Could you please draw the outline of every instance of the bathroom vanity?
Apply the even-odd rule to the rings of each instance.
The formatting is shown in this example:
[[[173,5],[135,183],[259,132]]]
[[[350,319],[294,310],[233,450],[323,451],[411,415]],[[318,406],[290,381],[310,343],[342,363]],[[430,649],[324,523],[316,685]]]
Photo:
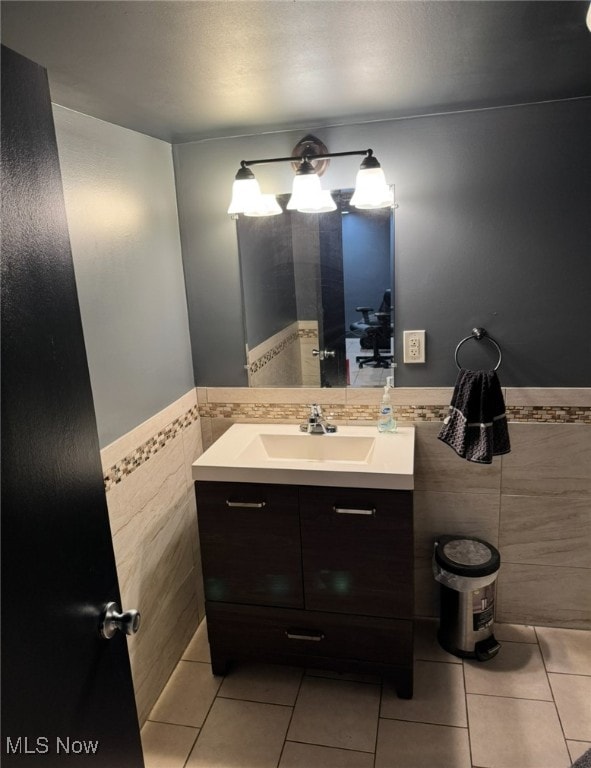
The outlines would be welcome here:
[[[373,428],[341,427],[336,435],[297,435],[297,426],[235,425],[193,465],[196,491],[209,639],[214,674],[225,674],[232,660],[247,659],[349,672],[376,673],[392,678],[400,697],[412,697],[413,641],[413,521],[412,484],[414,429],[408,427],[393,435],[381,435]]]

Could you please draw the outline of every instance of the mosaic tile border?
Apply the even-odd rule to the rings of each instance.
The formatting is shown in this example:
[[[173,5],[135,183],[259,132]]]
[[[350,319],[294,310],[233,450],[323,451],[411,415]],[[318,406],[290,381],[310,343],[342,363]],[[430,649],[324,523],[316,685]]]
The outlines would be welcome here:
[[[310,408],[303,404],[259,403],[210,403],[199,405],[199,415],[203,417],[243,419],[291,420],[306,419]],[[508,406],[506,412],[509,421],[524,423],[570,423],[591,424],[591,407],[521,406]],[[443,420],[448,412],[448,405],[394,405],[394,412],[397,419],[404,421],[430,422]],[[354,405],[323,403],[323,411],[336,420],[371,420],[375,418],[377,405],[365,404]]]
[[[206,418],[237,419],[275,421],[291,421],[306,420],[310,408],[303,404],[265,403],[206,403],[194,406],[111,467],[104,475],[104,487],[107,492],[122,481],[201,417]],[[509,422],[528,423],[582,424],[591,426],[591,407],[521,406],[508,406],[506,411]],[[441,422],[448,412],[448,405],[394,405],[395,418],[402,422]],[[377,406],[368,404],[328,404],[323,404],[323,411],[337,421],[370,421],[375,419]]]
[[[155,435],[144,442],[133,451],[111,467],[103,476],[105,491],[108,491],[161,450],[185,429],[198,420],[199,416],[198,406],[196,404],[184,414],[173,421]]]
[[[290,345],[295,343],[300,339],[304,338],[313,339],[318,339],[318,333],[313,329],[300,329],[291,333],[285,338],[250,364],[248,368],[249,373],[253,374],[260,370],[275,358]]]
[[[299,337],[299,332],[295,331],[281,341],[250,364],[248,369],[250,374],[253,374],[260,370],[275,358],[289,346],[292,344],[296,343]]]

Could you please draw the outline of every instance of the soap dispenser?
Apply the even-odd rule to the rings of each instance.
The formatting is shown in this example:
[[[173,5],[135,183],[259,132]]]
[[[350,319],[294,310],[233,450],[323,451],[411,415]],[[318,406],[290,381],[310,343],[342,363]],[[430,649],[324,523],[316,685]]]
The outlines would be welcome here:
[[[389,391],[393,383],[393,377],[387,377],[387,383],[384,387],[384,392],[381,403],[378,419],[378,432],[392,432],[396,431],[396,422],[393,416],[393,411]]]

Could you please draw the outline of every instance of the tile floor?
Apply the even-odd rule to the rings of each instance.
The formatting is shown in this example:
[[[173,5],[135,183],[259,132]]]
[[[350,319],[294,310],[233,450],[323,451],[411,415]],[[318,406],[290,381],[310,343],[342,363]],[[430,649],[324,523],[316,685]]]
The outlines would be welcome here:
[[[495,624],[495,636],[503,643],[499,655],[486,663],[463,661],[444,652],[435,640],[436,621],[420,620],[415,627],[415,694],[412,700],[399,700],[389,685],[378,678],[266,665],[239,665],[225,678],[212,676],[205,623],[201,624],[142,730],[146,768],[566,768],[591,746],[591,631]]]

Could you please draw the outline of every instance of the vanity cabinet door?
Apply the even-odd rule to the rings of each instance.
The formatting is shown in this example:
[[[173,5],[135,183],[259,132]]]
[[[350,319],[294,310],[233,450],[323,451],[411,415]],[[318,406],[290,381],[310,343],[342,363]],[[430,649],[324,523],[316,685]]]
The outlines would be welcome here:
[[[413,547],[412,492],[364,489],[336,489],[307,487],[300,489],[300,506],[305,598],[305,605],[308,610],[329,611],[371,616],[413,618]]]
[[[241,483],[199,482],[195,483],[206,600],[257,605],[292,607],[303,607],[300,535],[298,507],[298,489],[291,486]]]

